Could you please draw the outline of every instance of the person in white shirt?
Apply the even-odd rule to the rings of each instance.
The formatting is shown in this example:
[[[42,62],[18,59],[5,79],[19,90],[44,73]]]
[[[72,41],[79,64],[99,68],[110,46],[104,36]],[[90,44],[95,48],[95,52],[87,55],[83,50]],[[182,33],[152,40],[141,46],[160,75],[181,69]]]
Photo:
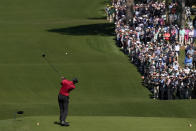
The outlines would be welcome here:
[[[180,55],[180,45],[176,42],[175,46],[175,50],[177,58],[178,60],[178,56]]]
[[[179,32],[180,36],[179,37],[179,41],[181,45],[184,45],[184,42],[185,30],[184,28],[181,28]]]
[[[173,64],[173,68],[174,70],[178,70],[179,66],[178,62],[176,60]]]
[[[190,70],[188,66],[185,66],[184,71],[187,75],[188,74],[190,73]]]

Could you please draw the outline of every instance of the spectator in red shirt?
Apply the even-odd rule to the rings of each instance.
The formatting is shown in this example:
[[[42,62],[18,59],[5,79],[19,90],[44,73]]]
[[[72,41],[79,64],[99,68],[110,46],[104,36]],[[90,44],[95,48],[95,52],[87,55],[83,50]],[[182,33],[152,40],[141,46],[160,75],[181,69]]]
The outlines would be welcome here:
[[[61,126],[69,126],[69,124],[70,123],[66,122],[66,118],[68,114],[68,108],[69,100],[69,96],[70,90],[71,92],[74,88],[75,90],[75,84],[79,82],[78,81],[77,78],[75,78],[71,81],[70,81],[66,79],[64,78],[66,77],[62,77],[61,86],[62,86],[59,93],[58,97],[58,101],[60,110],[60,122]]]
[[[169,32],[165,32],[164,35],[165,40],[168,41],[170,40],[170,33]]]

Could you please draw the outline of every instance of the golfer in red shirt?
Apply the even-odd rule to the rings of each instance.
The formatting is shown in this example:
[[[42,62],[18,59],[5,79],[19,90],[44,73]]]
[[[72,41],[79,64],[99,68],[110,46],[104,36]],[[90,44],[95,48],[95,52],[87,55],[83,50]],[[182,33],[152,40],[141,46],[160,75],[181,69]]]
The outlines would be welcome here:
[[[75,90],[75,84],[79,82],[78,81],[77,78],[75,78],[71,81],[70,81],[66,79],[64,78],[66,77],[62,77],[62,79],[61,83],[62,87],[61,88],[58,96],[58,100],[60,111],[60,124],[63,126],[69,126],[69,124],[70,123],[66,122],[66,118],[68,114],[68,108],[69,100],[69,96],[70,90],[71,92],[74,88]]]

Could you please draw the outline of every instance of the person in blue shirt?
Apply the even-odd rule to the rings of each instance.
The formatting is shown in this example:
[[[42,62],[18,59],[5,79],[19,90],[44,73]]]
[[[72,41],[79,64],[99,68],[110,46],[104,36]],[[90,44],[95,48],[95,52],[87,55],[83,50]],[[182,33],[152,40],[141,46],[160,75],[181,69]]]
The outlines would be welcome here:
[[[187,52],[187,54],[188,54],[192,57],[194,54],[194,50],[191,46],[190,48]]]
[[[193,63],[192,57],[188,54],[185,58],[184,62],[185,66],[187,66],[191,68],[192,66],[192,61]]]

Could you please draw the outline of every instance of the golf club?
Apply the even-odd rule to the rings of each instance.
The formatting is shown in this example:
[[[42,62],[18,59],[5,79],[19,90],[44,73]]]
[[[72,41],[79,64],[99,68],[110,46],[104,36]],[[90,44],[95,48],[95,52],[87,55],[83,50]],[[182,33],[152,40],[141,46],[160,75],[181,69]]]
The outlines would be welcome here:
[[[51,68],[54,72],[55,72],[60,76],[61,76],[60,72],[55,68],[55,66],[50,63],[46,57],[46,54],[42,54],[42,56]]]
[[[49,66],[50,64],[50,66],[54,72],[55,72],[59,75],[58,76],[62,77],[61,73],[55,68],[55,66],[50,63],[46,57],[46,54],[42,54],[42,56],[48,64]],[[71,80],[75,82],[73,83],[78,83],[78,79],[77,78],[74,78]]]

